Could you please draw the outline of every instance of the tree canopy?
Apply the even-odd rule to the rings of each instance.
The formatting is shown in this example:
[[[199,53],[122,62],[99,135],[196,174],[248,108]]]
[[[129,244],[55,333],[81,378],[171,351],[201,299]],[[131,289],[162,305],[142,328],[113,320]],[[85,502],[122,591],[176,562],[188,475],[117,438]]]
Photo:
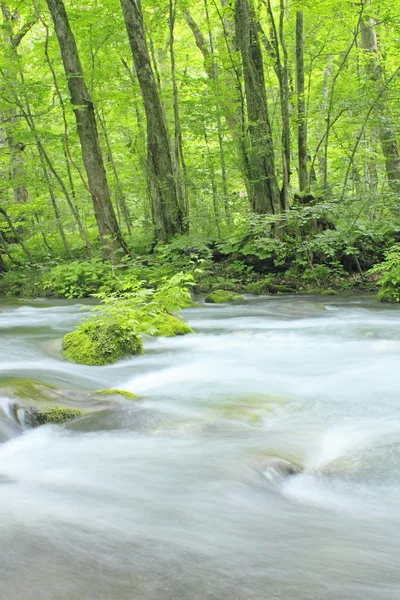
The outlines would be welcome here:
[[[87,259],[99,252],[112,263],[153,250],[157,242],[165,243],[181,235],[202,236],[235,244],[238,232],[263,218],[266,231],[276,247],[296,226],[303,241],[306,236],[336,242],[339,236],[350,255],[357,236],[367,236],[371,244],[388,236],[387,246],[395,242],[399,223],[400,161],[399,146],[399,54],[400,6],[397,0],[363,0],[356,2],[321,0],[204,0],[194,3],[183,0],[89,0],[83,4],[72,0],[8,0],[1,3],[0,114],[0,269],[64,260]],[[367,267],[383,257],[378,253]]]

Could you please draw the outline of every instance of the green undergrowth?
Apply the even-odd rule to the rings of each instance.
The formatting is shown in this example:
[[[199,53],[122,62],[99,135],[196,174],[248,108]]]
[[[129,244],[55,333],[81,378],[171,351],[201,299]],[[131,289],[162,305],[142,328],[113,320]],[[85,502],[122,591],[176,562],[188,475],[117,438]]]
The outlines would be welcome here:
[[[194,283],[193,292],[207,294],[219,290],[241,293],[262,294],[322,293],[330,291],[376,291],[381,277],[382,291],[378,298],[398,302],[395,282],[399,268],[395,260],[400,233],[393,224],[386,224],[384,218],[365,224],[353,223],[351,227],[342,225],[333,226],[329,216],[333,206],[322,203],[313,207],[292,207],[284,227],[269,217],[253,216],[240,220],[233,230],[225,232],[222,239],[212,235],[184,236],[177,237],[167,244],[158,244],[150,253],[123,259],[117,266],[106,263],[98,256],[91,259],[12,268],[0,278],[0,293],[17,296],[36,297],[42,296],[66,298],[101,297],[135,294],[139,288],[157,289],[167,280],[182,272],[193,277]]]
[[[386,251],[384,261],[371,269],[370,274],[379,274],[379,279],[380,289],[378,293],[378,299],[384,302],[390,302],[395,303],[400,302],[400,244],[395,244]]]

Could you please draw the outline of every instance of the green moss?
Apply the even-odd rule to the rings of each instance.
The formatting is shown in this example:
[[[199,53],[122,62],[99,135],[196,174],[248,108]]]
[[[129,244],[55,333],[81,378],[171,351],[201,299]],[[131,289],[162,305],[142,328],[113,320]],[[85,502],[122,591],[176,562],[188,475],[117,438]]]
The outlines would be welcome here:
[[[63,423],[78,417],[82,415],[81,410],[62,407],[51,407],[47,409],[34,409],[30,414],[30,418],[32,426],[39,426],[48,423],[62,424]]]
[[[63,348],[66,358],[74,362],[87,365],[95,365],[99,366],[113,363],[124,356],[129,354],[134,355],[143,353],[143,345],[141,337],[137,332],[123,326],[115,320],[94,319],[79,326],[77,330],[66,335],[63,340]]]
[[[242,301],[245,299],[241,295],[235,292],[224,290],[216,290],[211,293],[205,298],[205,302],[208,303],[216,304],[234,302]]]
[[[105,390],[100,390],[96,392],[96,394],[103,395],[118,395],[122,396],[127,399],[131,400],[135,400],[139,397],[131,392],[129,392],[124,390],[114,389],[103,389]]]
[[[180,320],[180,319],[167,313],[163,313],[158,315],[157,315],[152,323],[154,330],[153,335],[157,336],[172,337],[176,336],[189,334],[194,333],[193,329],[185,322]]]

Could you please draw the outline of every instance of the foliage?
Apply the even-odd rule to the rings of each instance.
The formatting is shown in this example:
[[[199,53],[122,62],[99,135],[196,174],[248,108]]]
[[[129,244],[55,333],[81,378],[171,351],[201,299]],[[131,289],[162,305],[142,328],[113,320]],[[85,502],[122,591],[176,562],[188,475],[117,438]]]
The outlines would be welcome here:
[[[370,273],[376,273],[380,274],[379,285],[382,287],[378,293],[378,299],[387,302],[400,302],[400,244],[395,244],[385,252],[385,260],[381,263],[376,265],[371,269]]]
[[[192,329],[171,314],[192,304],[189,288],[193,283],[193,276],[180,273],[165,281],[157,288],[146,288],[139,281],[132,285],[130,291],[124,292],[119,291],[112,294],[100,293],[96,295],[103,303],[93,308],[95,313],[88,321],[84,322],[73,332],[66,335],[63,340],[63,348],[66,358],[80,364],[95,365],[103,365],[115,362],[126,355],[134,355],[143,353],[142,334],[171,336],[192,333]]]
[[[197,291],[208,292],[217,289],[272,293],[277,285],[307,289],[341,288],[383,260],[385,250],[399,241],[400,223],[398,208],[400,184],[393,180],[378,130],[384,124],[396,137],[400,113],[398,97],[399,1],[341,3],[339,12],[335,2],[271,3],[271,16],[263,2],[257,4],[254,16],[258,30],[273,36],[272,16],[280,25],[278,38],[262,47],[262,60],[270,109],[274,157],[278,179],[283,171],[282,100],[279,71],[296,75],[295,11],[302,10],[304,17],[304,49],[309,189],[299,192],[298,167],[296,93],[291,94],[289,115],[291,170],[289,208],[283,216],[253,214],[248,192],[254,182],[249,175],[248,131],[262,129],[247,119],[244,68],[233,42],[235,3],[193,3],[177,0],[174,39],[176,89],[166,49],[171,35],[168,1],[143,3],[144,18],[174,157],[180,155],[177,187],[184,179],[190,234],[173,238],[168,244],[156,244],[151,194],[148,184],[145,103],[130,60],[129,41],[118,1],[65,3],[96,112],[99,135],[113,207],[130,254],[113,267],[103,261],[100,240],[67,81],[53,23],[45,2],[35,2],[33,19],[31,3],[5,0],[2,10],[0,128],[1,207],[0,216],[0,293],[30,296],[84,297],[96,294],[135,294],[139,286],[150,288],[182,271],[195,275]],[[376,22],[380,53],[365,49],[360,30],[362,21]],[[196,44],[187,9],[206,42],[206,53]],[[176,148],[176,122],[181,126],[182,149]],[[288,62],[277,69],[277,54]]]
[[[89,261],[85,261],[79,262],[75,261],[65,264],[60,264],[54,267],[50,272],[44,283],[44,288],[46,292],[57,297],[76,298],[80,298],[89,296],[97,292],[101,286],[105,285],[107,280],[111,278],[111,267],[98,258],[94,258]]]

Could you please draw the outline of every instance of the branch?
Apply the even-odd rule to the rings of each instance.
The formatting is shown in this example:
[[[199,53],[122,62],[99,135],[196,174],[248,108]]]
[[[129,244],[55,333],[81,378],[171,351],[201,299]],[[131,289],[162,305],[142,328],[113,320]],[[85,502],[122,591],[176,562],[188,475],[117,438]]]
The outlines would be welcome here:
[[[36,18],[31,18],[33,19],[29,21],[24,24],[16,35],[11,38],[11,41],[13,48],[17,48],[25,36],[36,23]]]

